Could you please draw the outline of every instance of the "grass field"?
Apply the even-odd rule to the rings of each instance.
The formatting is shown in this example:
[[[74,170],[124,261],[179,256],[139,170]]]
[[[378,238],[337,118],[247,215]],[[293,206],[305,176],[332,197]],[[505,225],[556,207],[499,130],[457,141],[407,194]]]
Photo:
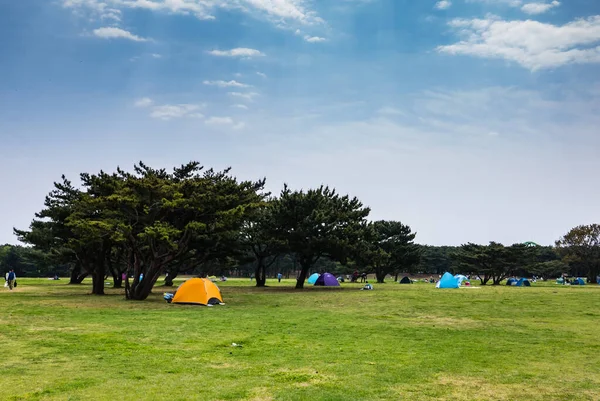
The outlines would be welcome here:
[[[441,400],[600,400],[600,290],[599,286],[565,287],[548,283],[529,288],[491,287],[438,290],[427,284],[403,285],[393,284],[375,285],[375,291],[358,291],[361,285],[343,284],[343,289],[317,289],[293,290],[293,281],[269,282],[270,288],[256,290],[248,280],[233,280],[220,284],[226,305],[209,308],[166,304],[162,299],[163,288],[158,288],[147,302],[129,302],[112,289],[106,297],[89,297],[90,285],[68,286],[63,282],[40,279],[19,279],[19,287],[11,293],[6,289],[0,290],[0,337],[3,353],[0,363],[0,399],[15,400]]]

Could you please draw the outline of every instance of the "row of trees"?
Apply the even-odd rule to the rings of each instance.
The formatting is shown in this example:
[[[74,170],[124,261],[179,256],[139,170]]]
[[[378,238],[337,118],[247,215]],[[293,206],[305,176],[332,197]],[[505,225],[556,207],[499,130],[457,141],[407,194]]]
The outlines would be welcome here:
[[[112,275],[116,287],[121,287],[123,275],[126,298],[137,300],[145,299],[160,276],[167,272],[169,285],[179,272],[202,268],[204,274],[211,274],[217,269],[250,263],[254,264],[257,286],[265,286],[267,269],[283,257],[292,255],[299,271],[296,288],[302,288],[310,270],[322,259],[345,264],[352,260],[363,268],[373,270],[380,281],[391,272],[409,268],[418,261],[419,251],[410,228],[398,222],[368,222],[369,211],[358,199],[340,195],[327,187],[295,192],[286,186],[277,198],[264,191],[265,180],[239,181],[228,171],[205,170],[195,161],[171,170],[155,169],[140,162],[131,173],[120,169],[113,173],[81,174],[81,187],[76,187],[65,176],[46,197],[43,210],[37,213],[28,230],[14,229],[19,240],[46,254],[55,264],[71,266],[70,283],[79,284],[87,275],[92,277],[94,294],[103,294],[105,276]]]
[[[299,192],[285,186],[277,197],[264,191],[265,180],[241,181],[231,175],[229,169],[222,171],[206,170],[195,161],[169,170],[151,168],[140,161],[130,173],[120,169],[113,173],[80,174],[81,185],[76,186],[64,176],[46,197],[43,209],[37,213],[28,230],[14,229],[20,241],[33,246],[27,250],[41,258],[39,263],[70,269],[70,283],[76,284],[91,275],[94,294],[103,294],[105,277],[112,276],[115,287],[125,287],[126,299],[144,300],[160,276],[167,274],[166,286],[181,272],[215,274],[225,271],[253,269],[257,286],[264,286],[268,273],[277,268],[297,271],[297,288],[302,288],[310,270],[358,271],[374,273],[379,283],[388,275],[403,272],[441,273],[447,270],[481,275],[483,285],[489,281],[496,284],[511,274],[543,271],[545,276],[573,265],[593,278],[598,272],[600,230],[595,226],[582,226],[573,230],[558,242],[556,248],[540,247],[466,244],[461,247],[422,247],[414,243],[416,234],[408,226],[396,221],[368,221],[370,210],[356,198],[340,195],[326,186]]]

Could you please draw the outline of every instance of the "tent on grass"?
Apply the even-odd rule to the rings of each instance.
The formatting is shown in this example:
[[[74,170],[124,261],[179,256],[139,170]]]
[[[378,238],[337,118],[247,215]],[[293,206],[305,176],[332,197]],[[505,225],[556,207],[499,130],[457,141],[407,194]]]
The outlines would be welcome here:
[[[308,280],[307,280],[309,284],[315,284],[320,275],[319,273],[315,273],[310,276],[309,276]]]
[[[458,281],[459,285],[462,285],[463,281],[469,282],[467,281],[469,281],[467,277],[463,275],[455,275],[454,278]]]
[[[516,286],[523,287],[521,286],[525,286],[527,287],[531,286],[530,281],[525,278],[520,278],[516,284]]]
[[[442,277],[438,283],[437,282],[436,288],[459,288],[460,285],[458,280],[450,273],[446,272]]]
[[[571,283],[571,285],[585,285],[585,281],[581,278],[578,278],[574,279]]]
[[[223,302],[222,296],[218,287],[211,280],[204,278],[192,278],[180,285],[173,298],[171,303],[185,304],[208,305],[222,304]]]
[[[316,286],[340,286],[340,285],[335,276],[329,273],[325,273],[321,275],[320,275],[314,284]]]
[[[564,278],[560,277],[562,278],[557,278],[556,280],[556,284],[564,284],[565,282]]]
[[[506,283],[507,286],[516,285],[518,281],[514,278],[513,279],[512,277],[508,279]]]
[[[412,284],[412,282],[408,276],[406,276],[402,278],[399,283],[402,284]]]

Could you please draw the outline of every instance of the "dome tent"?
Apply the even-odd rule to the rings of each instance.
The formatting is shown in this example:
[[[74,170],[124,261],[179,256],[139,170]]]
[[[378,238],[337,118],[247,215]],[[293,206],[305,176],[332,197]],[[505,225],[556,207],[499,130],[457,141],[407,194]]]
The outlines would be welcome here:
[[[209,306],[207,305],[223,304],[222,296],[218,287],[211,280],[204,278],[193,278],[186,281],[180,285],[170,303],[179,304],[192,304]]]
[[[314,284],[316,286],[340,286],[339,282],[338,281],[335,276],[329,273],[325,273],[321,275],[320,275]]]
[[[401,284],[412,284],[412,282],[408,276],[406,276],[402,278],[399,282]]]
[[[446,271],[442,277],[438,283],[437,282],[436,288],[459,288],[460,286],[459,282],[458,281],[451,273],[447,272]]]
[[[315,284],[320,275],[319,273],[314,273],[308,278],[307,282],[310,284]]]
[[[527,287],[531,286],[530,281],[525,278],[520,278],[516,284],[516,286],[523,287],[521,286],[525,286]]]
[[[508,279],[506,283],[507,286],[517,285],[517,281],[518,282],[514,277],[513,279],[512,277]]]
[[[574,279],[571,283],[571,285],[585,285],[585,281],[581,278],[578,278]]]

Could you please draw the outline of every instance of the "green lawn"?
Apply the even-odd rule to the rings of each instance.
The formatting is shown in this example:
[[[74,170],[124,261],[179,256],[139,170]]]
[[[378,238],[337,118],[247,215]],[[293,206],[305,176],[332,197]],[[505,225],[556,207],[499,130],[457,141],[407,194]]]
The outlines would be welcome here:
[[[544,284],[529,288],[491,287],[438,290],[427,284],[403,285],[390,283],[376,286],[374,291],[359,291],[360,284],[345,284],[340,290],[310,288],[295,292],[291,279],[262,290],[251,287],[250,280],[233,280],[220,284],[226,305],[209,308],[166,304],[162,299],[163,288],[156,288],[153,296],[145,302],[129,302],[112,289],[106,297],[89,297],[90,285],[68,286],[62,281],[19,279],[19,287],[11,293],[4,287],[0,293],[0,337],[3,353],[0,363],[0,400],[413,400],[600,400],[600,290],[598,286],[573,287]]]

